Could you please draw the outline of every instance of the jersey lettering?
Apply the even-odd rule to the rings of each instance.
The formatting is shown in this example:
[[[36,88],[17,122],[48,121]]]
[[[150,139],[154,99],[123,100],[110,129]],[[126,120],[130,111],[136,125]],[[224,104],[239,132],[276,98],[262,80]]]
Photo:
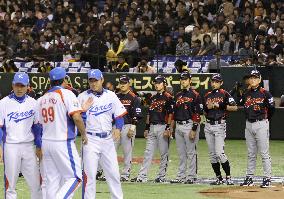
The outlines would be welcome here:
[[[23,120],[27,119],[33,116],[34,116],[35,112],[34,110],[28,110],[30,111],[22,112],[12,112],[7,115],[9,117],[9,121],[13,120],[15,120],[13,121],[17,123]]]

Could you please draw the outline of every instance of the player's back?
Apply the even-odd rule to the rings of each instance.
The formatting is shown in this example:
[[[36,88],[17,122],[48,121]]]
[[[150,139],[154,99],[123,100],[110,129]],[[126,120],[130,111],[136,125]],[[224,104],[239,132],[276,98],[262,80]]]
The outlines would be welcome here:
[[[80,111],[81,109],[75,95],[69,90],[65,89],[61,87],[54,87],[48,91],[45,95],[38,99],[40,115],[40,122],[43,126],[43,135],[42,140],[53,140],[62,141],[75,138],[75,125],[71,117],[73,112]]]

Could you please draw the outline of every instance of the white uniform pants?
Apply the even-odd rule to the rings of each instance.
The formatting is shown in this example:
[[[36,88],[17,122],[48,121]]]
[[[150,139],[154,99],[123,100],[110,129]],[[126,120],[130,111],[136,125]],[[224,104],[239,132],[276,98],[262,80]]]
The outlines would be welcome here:
[[[42,197],[41,189],[40,184],[40,178],[39,167],[37,163],[33,141],[28,143],[20,143],[14,144],[4,143],[4,166],[5,188],[5,199],[17,199],[17,194],[15,189],[20,171],[26,180],[31,192],[31,199],[41,199]]]
[[[46,177],[47,182],[46,187],[46,199],[59,199],[72,198],[76,189],[77,189],[80,184],[82,177],[81,161],[79,156],[75,145],[74,140],[62,141],[55,141],[43,140],[42,148],[43,150],[43,157],[44,173]]]
[[[123,199],[123,196],[120,179],[119,168],[117,159],[117,155],[114,144],[112,136],[110,135],[106,138],[101,138],[94,135],[88,135],[88,144],[83,146],[83,151],[82,155],[83,161],[84,179],[83,190],[83,199],[96,199],[96,177],[98,165],[98,162],[100,162],[104,172],[106,179],[108,185],[110,190],[112,199]]]

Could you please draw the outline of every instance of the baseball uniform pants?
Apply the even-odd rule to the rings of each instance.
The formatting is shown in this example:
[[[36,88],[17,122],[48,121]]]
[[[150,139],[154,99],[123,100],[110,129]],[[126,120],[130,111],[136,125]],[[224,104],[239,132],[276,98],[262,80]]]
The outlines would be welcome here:
[[[217,163],[219,162],[224,163],[228,160],[226,155],[224,151],[225,140],[226,136],[226,123],[212,125],[209,123],[205,123],[205,129],[204,127],[205,137],[207,142],[209,153],[210,162],[213,163]]]
[[[247,176],[253,176],[255,172],[256,166],[257,151],[258,152],[259,152],[261,156],[262,160],[264,175],[265,177],[270,178],[271,176],[271,159],[269,153],[269,121],[267,120],[261,120],[263,121],[259,121],[252,123],[246,121],[246,126],[245,133],[246,143],[248,151]]]
[[[185,124],[180,124],[176,122],[176,126],[175,135],[177,149],[179,157],[179,164],[178,168],[177,177],[176,179],[183,181],[191,180],[195,178],[197,178],[197,144],[199,140],[199,135],[200,127],[199,125],[197,129],[195,138],[192,140],[189,138],[189,134],[192,128],[193,123],[190,119],[189,123]]]
[[[16,199],[17,197],[16,188],[16,184],[21,171],[30,189],[31,193],[31,199],[41,199],[42,195],[40,183],[40,179],[39,166],[38,167],[35,151],[34,145],[33,141],[28,143],[21,143],[13,144],[5,143],[3,152],[4,164],[5,191],[5,199]]]
[[[147,176],[154,154],[156,148],[158,148],[160,152],[160,164],[159,171],[156,178],[165,179],[166,174],[168,165],[169,147],[169,138],[164,136],[163,134],[165,130],[166,126],[167,125],[156,124],[158,125],[150,125],[150,128],[147,139],[145,152],[144,154],[144,158],[141,169],[140,170],[138,176],[139,179],[146,179],[147,181]]]
[[[44,173],[46,177],[46,199],[59,199],[72,198],[76,189],[78,188],[82,180],[81,160],[79,156],[75,145],[74,140],[62,141],[57,141],[43,140],[42,146],[43,152],[43,157]]]
[[[121,177],[123,177],[127,179],[129,179],[131,169],[132,157],[132,152],[134,144],[135,137],[136,131],[134,131],[134,134],[132,138],[128,138],[127,134],[131,126],[131,124],[125,124],[122,129],[121,133],[121,137],[120,140],[116,141],[114,141],[116,150],[117,152],[119,148],[119,146],[122,146],[124,157],[124,167],[121,174]]]
[[[111,193],[111,199],[123,199],[123,194],[121,186],[119,169],[115,147],[111,133],[105,138],[101,138],[94,135],[88,135],[88,144],[83,146],[83,152],[82,152],[84,176],[83,177],[83,184],[82,199],[96,199],[96,177],[98,165],[98,162],[100,162],[104,172],[106,179],[108,185]]]

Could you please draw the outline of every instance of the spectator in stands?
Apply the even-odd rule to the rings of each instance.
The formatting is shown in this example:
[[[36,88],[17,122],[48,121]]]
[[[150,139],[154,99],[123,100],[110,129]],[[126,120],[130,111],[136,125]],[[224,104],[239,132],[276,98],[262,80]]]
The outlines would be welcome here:
[[[223,60],[221,59],[222,51],[218,49],[218,50],[215,51],[215,57],[214,59],[209,61],[208,68],[208,72],[213,73],[218,73],[220,72],[220,68],[225,66],[229,66],[229,64]]]
[[[125,59],[125,55],[121,53],[121,54],[118,55],[118,63],[116,67],[114,68],[113,69],[114,72],[129,72],[129,65],[126,61]]]
[[[233,50],[233,54],[236,55],[240,54],[239,53],[239,51],[242,47],[243,48],[244,45],[242,41],[241,36],[239,33],[235,33],[237,34],[232,34],[231,45]]]
[[[109,49],[106,56],[108,62],[117,62],[118,58],[117,59],[117,55],[121,53],[124,47],[124,45],[120,38],[121,37],[117,34],[115,34],[112,36],[112,40],[110,44],[109,42],[108,49]]]
[[[198,54],[199,56],[208,55],[213,55],[215,53],[216,49],[216,45],[213,43],[211,38],[210,35],[206,34],[205,34],[203,38],[203,45],[200,50]]]
[[[179,25],[177,34],[178,38],[180,36],[182,37],[184,42],[188,43],[188,44],[190,48],[191,42],[191,38],[190,34],[186,33],[185,31],[185,27],[183,25]]]
[[[178,42],[176,46],[176,56],[188,56],[190,51],[190,48],[188,43],[183,41],[183,36],[178,36]]]
[[[186,62],[185,62],[180,59],[178,59],[174,64],[175,67],[178,73],[182,73],[184,71],[189,71],[189,69]]]
[[[220,35],[220,39],[219,44],[222,56],[223,55],[227,55],[231,54],[230,49],[231,45],[229,41],[227,40],[226,35],[225,33],[221,33]]]
[[[124,49],[122,51],[125,56],[126,56],[127,60],[127,62],[131,65],[129,66],[133,66],[133,65],[135,61],[138,57],[138,53],[139,45],[136,39],[135,37],[134,39],[133,31],[129,31],[127,34],[127,38],[124,42]]]
[[[134,72],[144,73],[148,73],[151,74],[155,73],[155,71],[153,67],[149,65],[147,59],[142,57],[140,61],[136,67]]]
[[[31,59],[32,54],[32,50],[30,49],[28,41],[24,39],[21,44],[21,48],[19,49],[18,49],[16,57],[17,60],[22,61],[30,61]]]
[[[191,40],[191,45],[192,43],[192,42],[198,39],[201,41],[201,45],[203,45],[203,34],[201,32],[199,27],[197,26],[196,26],[193,28]]]
[[[32,52],[33,58],[36,61],[44,61],[46,53],[46,50],[41,46],[39,41],[35,41],[34,44]]]
[[[283,55],[283,47],[279,44],[275,43],[277,42],[277,39],[275,35],[271,35],[269,39],[270,46],[268,47],[268,51],[276,55],[276,56]]]
[[[278,61],[277,63],[276,55],[273,53],[269,53],[268,57],[267,58],[267,65],[270,67],[275,67],[279,65]]]
[[[141,53],[142,56],[153,57],[155,49],[156,49],[156,40],[151,27],[146,27],[145,30],[144,35],[142,35],[139,41],[139,49]]]
[[[201,48],[201,42],[198,38],[197,40],[192,41],[192,48],[190,50],[190,55],[193,56],[197,56]]]
[[[171,36],[170,35],[166,35],[164,41],[161,45],[159,49],[159,53],[163,55],[174,55],[176,54],[175,50],[176,52],[176,47],[174,41],[173,41]]]
[[[244,47],[240,49],[239,54],[241,56],[245,58],[250,57],[252,57],[253,53],[253,48],[252,50],[251,42],[248,40],[246,40],[244,44]]]
[[[13,60],[6,60],[3,64],[1,68],[0,67],[0,72],[7,73],[14,73],[19,71],[19,70],[15,64]]]
[[[43,73],[49,73],[54,67],[49,63],[51,62],[45,62],[47,63],[42,63],[38,69],[38,72]]]

